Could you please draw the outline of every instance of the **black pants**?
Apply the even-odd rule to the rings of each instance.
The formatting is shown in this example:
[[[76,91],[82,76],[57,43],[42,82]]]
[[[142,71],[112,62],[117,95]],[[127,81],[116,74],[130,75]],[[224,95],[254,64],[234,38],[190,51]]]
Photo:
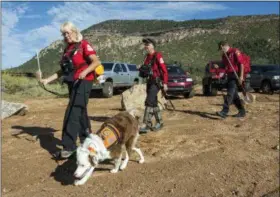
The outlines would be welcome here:
[[[241,102],[240,98],[238,94],[238,88],[237,84],[238,82],[235,76],[229,76],[227,84],[227,94],[224,100],[223,110],[222,111],[226,113],[230,112],[229,111],[229,108],[232,103],[236,106],[238,110],[244,110],[244,108]]]
[[[160,89],[159,88],[156,84],[155,82],[149,82],[148,81],[146,90],[147,96],[145,102],[145,106],[152,107],[157,107],[158,105],[158,100],[157,96]]]
[[[76,143],[78,134],[81,142],[82,143],[87,136],[91,127],[87,112],[87,106],[93,82],[94,81],[80,80],[75,83],[68,83],[69,95],[69,102],[65,113],[62,134],[62,145],[65,150],[76,150]]]

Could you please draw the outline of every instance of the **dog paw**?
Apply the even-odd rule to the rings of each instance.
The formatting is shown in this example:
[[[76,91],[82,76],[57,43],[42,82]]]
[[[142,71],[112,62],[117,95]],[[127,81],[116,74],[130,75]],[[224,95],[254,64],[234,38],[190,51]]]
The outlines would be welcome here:
[[[75,186],[82,185],[84,184],[80,182],[82,181],[76,180],[75,179],[74,184]]]
[[[140,159],[138,162],[141,164],[144,163],[144,159]]]
[[[120,170],[124,170],[127,166],[127,163],[122,163],[121,167],[120,165]]]
[[[112,173],[117,173],[118,171],[118,169],[115,169],[115,168],[109,171]]]

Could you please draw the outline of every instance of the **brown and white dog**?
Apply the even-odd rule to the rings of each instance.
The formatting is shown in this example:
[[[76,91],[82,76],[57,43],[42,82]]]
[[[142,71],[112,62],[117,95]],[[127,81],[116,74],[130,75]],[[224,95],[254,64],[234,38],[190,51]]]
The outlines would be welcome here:
[[[96,134],[91,133],[85,140],[84,143],[77,148],[76,156],[77,158],[77,168],[74,173],[75,181],[74,185],[82,185],[88,180],[92,173],[94,169],[98,164],[106,159],[115,159],[114,168],[109,172],[116,173],[120,170],[124,170],[127,166],[129,160],[129,156],[132,151],[134,151],[138,154],[140,158],[139,163],[144,163],[144,157],[141,150],[135,147],[139,136],[139,121],[138,110],[131,110],[128,112],[121,112],[109,119],[104,122],[101,127]],[[122,162],[122,158],[123,152],[126,156]]]

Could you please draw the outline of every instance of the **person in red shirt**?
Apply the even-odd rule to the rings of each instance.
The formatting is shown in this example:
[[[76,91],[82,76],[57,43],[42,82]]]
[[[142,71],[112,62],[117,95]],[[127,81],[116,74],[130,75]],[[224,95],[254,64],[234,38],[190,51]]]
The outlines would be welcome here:
[[[69,102],[65,113],[62,134],[62,141],[63,149],[55,155],[62,158],[68,158],[76,150],[76,142],[78,134],[82,144],[91,130],[90,122],[87,113],[87,106],[94,78],[94,71],[100,64],[100,62],[93,47],[85,40],[80,32],[74,24],[70,22],[65,22],[61,26],[60,30],[64,39],[66,46],[62,56],[60,66],[62,67],[54,74],[45,79],[39,81],[45,85],[63,76],[63,81],[68,85],[69,93]]]
[[[155,46],[156,44],[154,40],[150,38],[146,38],[141,41],[144,43],[144,47],[147,53],[145,58],[144,63],[139,69],[140,76],[146,78],[147,84],[146,93],[147,91],[147,96],[145,102],[145,108],[143,124],[139,131],[142,133],[146,133],[151,130],[155,131],[159,130],[163,127],[163,123],[160,110],[158,106],[158,102],[157,95],[160,89],[160,85],[163,84],[163,90],[167,92],[168,75],[166,67],[161,53],[155,51]],[[154,114],[157,123],[153,128],[152,124],[152,118]]]
[[[223,52],[222,59],[222,61],[226,68],[227,80],[227,94],[224,100],[223,109],[219,112],[216,114],[223,118],[226,118],[229,111],[229,108],[232,103],[236,106],[239,112],[233,117],[245,117],[246,113],[245,109],[242,103],[238,94],[238,86],[242,86],[244,79],[244,60],[239,49],[235,48],[229,46],[228,42],[224,41],[220,41],[218,45],[219,49]],[[235,71],[238,76],[238,79],[236,76],[234,72]]]

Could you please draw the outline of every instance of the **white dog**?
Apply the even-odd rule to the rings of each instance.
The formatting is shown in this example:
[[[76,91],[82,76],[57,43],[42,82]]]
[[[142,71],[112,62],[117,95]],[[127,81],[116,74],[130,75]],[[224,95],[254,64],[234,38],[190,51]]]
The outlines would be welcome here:
[[[136,147],[137,140],[139,136],[139,125],[138,118],[135,114],[139,111],[133,110],[128,112],[121,112],[109,119],[104,122],[101,127],[99,131],[95,134],[91,134],[87,137],[82,145],[77,148],[76,157],[77,155],[77,168],[74,173],[75,181],[74,185],[83,185],[89,178],[93,172],[94,169],[98,164],[106,159],[115,159],[115,164],[114,168],[109,172],[116,173],[120,170],[124,170],[128,164],[129,158],[131,151],[136,151],[140,158],[139,163],[144,163],[144,157],[141,150]],[[125,152],[125,157],[122,162],[122,156]]]

